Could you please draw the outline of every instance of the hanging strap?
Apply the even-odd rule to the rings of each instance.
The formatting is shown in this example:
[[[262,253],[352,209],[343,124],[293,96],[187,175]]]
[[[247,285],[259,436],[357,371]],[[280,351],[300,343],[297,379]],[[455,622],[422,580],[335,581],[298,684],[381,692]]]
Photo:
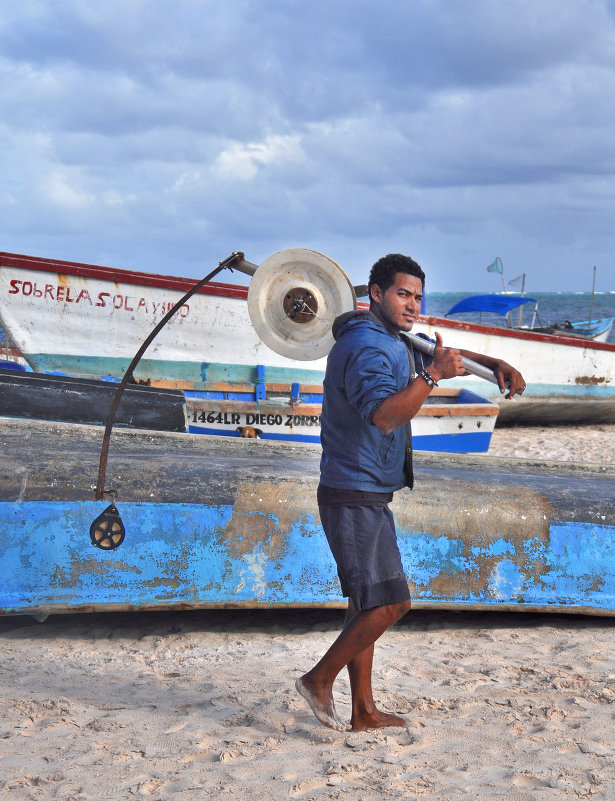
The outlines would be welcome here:
[[[406,441],[404,457],[404,475],[405,485],[412,490],[414,484],[413,463],[413,458],[411,420],[405,426],[405,437]],[[416,376],[415,354],[411,342],[404,334],[400,333],[399,335],[406,347],[409,365],[409,379],[408,384],[412,383]]]

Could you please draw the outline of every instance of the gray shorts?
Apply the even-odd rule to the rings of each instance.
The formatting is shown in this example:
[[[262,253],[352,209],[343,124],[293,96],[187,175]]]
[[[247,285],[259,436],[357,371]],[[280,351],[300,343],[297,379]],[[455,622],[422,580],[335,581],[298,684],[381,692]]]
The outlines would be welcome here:
[[[403,568],[396,535],[393,516],[387,506],[323,506],[319,507],[322,524],[330,547],[336,562],[343,595],[351,598],[357,610],[400,603],[410,599],[408,584]]]

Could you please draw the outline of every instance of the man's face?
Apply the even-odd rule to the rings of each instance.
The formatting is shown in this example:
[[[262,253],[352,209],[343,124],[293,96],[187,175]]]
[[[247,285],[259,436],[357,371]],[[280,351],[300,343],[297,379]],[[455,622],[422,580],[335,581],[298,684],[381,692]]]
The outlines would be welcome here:
[[[379,286],[373,285],[371,289],[371,298],[377,304],[374,310],[387,327],[393,331],[410,331],[420,312],[421,300],[423,296],[423,290],[421,281],[418,277],[398,272],[395,276],[394,282],[383,294]]]

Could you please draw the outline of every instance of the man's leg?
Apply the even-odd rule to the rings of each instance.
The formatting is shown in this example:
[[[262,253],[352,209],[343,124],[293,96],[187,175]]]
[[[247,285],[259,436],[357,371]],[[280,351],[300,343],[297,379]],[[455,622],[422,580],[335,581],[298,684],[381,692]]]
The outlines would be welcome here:
[[[374,651],[373,643],[354,657],[347,665],[351,688],[352,704],[351,729],[356,730],[393,726],[402,727],[406,725],[404,719],[395,715],[382,712],[377,709],[374,702],[372,688],[372,667]],[[357,613],[351,598],[349,600],[345,626],[350,622]]]
[[[397,604],[376,607],[360,611],[350,618],[339,636],[316,666],[295,682],[297,689],[308,702],[318,720],[331,728],[342,730],[348,729],[336,714],[332,690],[334,681],[340,671],[366,649],[370,648],[383,633],[409,610],[411,602],[405,601]],[[369,692],[371,696],[371,658],[368,653],[367,661],[359,661],[355,674],[359,681],[359,691],[365,692],[365,669],[369,667]],[[358,720],[364,720],[362,714]]]

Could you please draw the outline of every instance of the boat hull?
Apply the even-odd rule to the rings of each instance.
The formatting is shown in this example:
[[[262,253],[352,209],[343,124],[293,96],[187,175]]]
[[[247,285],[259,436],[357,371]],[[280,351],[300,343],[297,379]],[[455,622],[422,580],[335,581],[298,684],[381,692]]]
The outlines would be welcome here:
[[[117,388],[117,384],[89,379],[64,376],[17,372],[0,368],[0,415],[17,418],[103,425],[106,423]],[[165,431],[185,431],[185,400],[182,391],[134,385],[126,386],[115,416],[115,425]]]
[[[555,324],[551,326],[532,329],[548,333],[563,334],[575,336],[585,337],[597,342],[607,342],[615,318],[609,317],[595,320],[568,322],[564,324]]]
[[[309,396],[320,402],[294,403],[288,399],[274,399],[260,401],[211,398],[222,393],[186,392],[186,429],[189,433],[219,436],[254,436],[266,440],[311,443],[320,443],[321,415],[321,395],[314,393]],[[413,449],[418,450],[459,453],[480,453],[488,450],[499,410],[497,405],[467,390],[435,388],[412,421]]]
[[[264,383],[259,389],[263,399],[257,399],[257,392],[229,392],[225,386],[209,392],[185,391],[132,384],[126,385],[114,417],[114,425],[165,431],[186,431],[190,433],[232,437],[250,436],[270,440],[303,443],[320,443],[322,396],[319,392],[304,395],[310,402],[284,397],[267,398],[268,387]],[[116,383],[85,378],[13,371],[0,368],[0,415],[7,417],[90,424],[106,424],[117,389]],[[462,453],[487,451],[499,409],[497,405],[467,391],[436,388],[413,420],[414,449]],[[268,390],[277,395],[275,385]]]
[[[36,614],[113,609],[190,608],[226,606],[343,606],[334,566],[320,523],[315,499],[320,451],[318,447],[167,433],[114,432],[110,452],[107,486],[119,490],[118,508],[126,527],[126,539],[117,551],[102,551],[90,545],[89,526],[107,503],[92,501],[101,435],[94,427],[0,420],[0,434],[7,453],[0,476],[0,541],[4,565],[0,581],[0,614]],[[417,490],[398,492],[393,507],[404,566],[415,606],[431,608],[539,610],[615,614],[615,469],[473,457],[416,454]]]
[[[73,375],[121,377],[152,328],[194,283],[185,279],[0,253],[0,314],[2,323],[35,371],[60,371]],[[228,284],[210,284],[192,298],[163,329],[135,370],[135,377],[159,385],[202,390],[224,381],[230,386],[257,383],[257,365],[263,365],[267,382],[298,382],[313,385],[322,383],[326,360],[296,361],[277,355],[259,340],[250,323],[246,301],[248,289]],[[555,336],[525,331],[516,331],[425,316],[416,325],[414,330],[432,336],[436,330],[442,334],[445,344],[506,360],[521,370],[527,382],[526,396],[586,399],[615,397],[615,345],[586,341],[579,337]],[[498,387],[471,376],[451,381],[453,387],[464,387],[485,397],[498,397]]]

